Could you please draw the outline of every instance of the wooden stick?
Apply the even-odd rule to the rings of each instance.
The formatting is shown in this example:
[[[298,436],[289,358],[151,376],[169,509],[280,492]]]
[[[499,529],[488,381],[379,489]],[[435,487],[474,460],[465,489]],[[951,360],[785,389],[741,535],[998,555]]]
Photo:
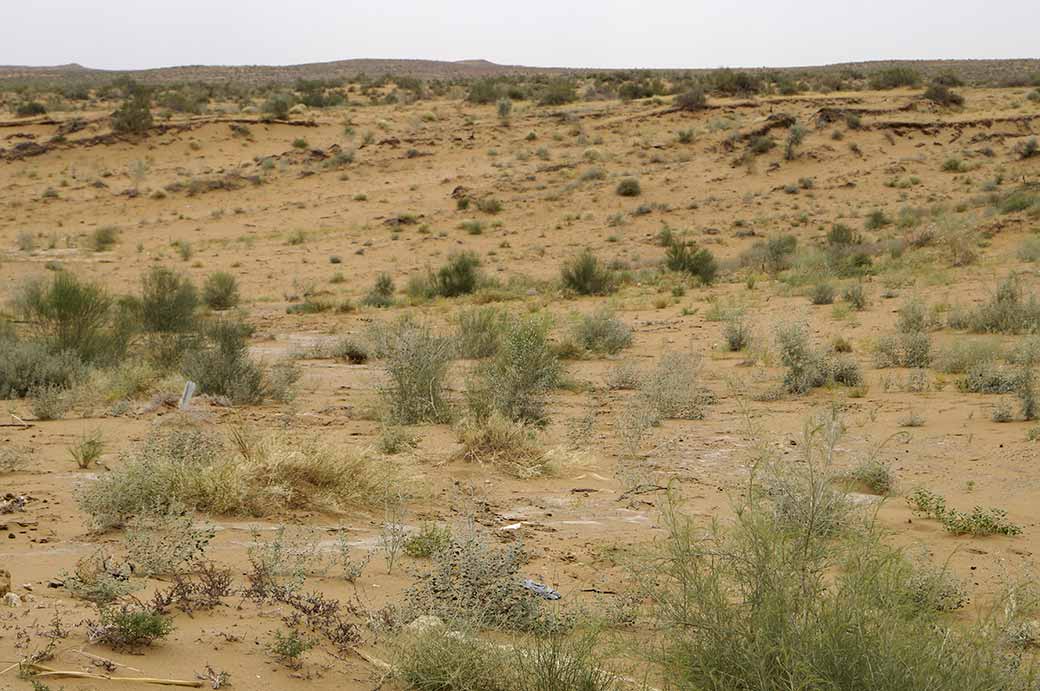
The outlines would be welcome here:
[[[33,674],[34,678],[52,677],[57,678],[77,678],[112,681],[133,682],[147,684],[163,685],[184,687],[199,688],[203,686],[203,681],[191,681],[143,677],[116,677],[83,672],[54,670],[50,671],[40,672]]]

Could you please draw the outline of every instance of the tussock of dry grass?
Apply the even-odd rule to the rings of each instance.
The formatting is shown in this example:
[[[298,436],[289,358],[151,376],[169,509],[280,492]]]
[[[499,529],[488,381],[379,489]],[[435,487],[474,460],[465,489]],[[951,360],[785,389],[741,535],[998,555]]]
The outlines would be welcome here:
[[[141,446],[125,454],[116,470],[84,488],[80,500],[81,507],[102,528],[120,525],[133,515],[165,511],[176,502],[200,511],[223,515],[264,516],[297,509],[338,511],[351,506],[380,506],[391,484],[396,484],[395,466],[365,454],[336,448],[311,439],[275,433],[255,439],[244,433],[233,434],[234,444],[213,432],[189,425],[156,430]]]
[[[516,477],[523,478],[537,477],[553,473],[551,454],[538,442],[535,432],[530,426],[520,422],[514,422],[496,412],[480,422],[465,419],[458,428],[458,437],[463,446],[460,454],[466,461],[495,466]]]

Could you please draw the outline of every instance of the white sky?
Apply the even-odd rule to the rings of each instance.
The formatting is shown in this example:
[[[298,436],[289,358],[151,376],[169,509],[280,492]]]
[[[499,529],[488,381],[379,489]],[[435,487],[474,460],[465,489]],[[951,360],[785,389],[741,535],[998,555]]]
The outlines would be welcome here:
[[[571,67],[643,67],[794,66],[877,59],[1002,58],[1038,57],[1037,27],[1040,23],[1040,0],[859,0],[746,0],[737,4],[722,0],[515,0],[511,2],[392,0],[164,0],[0,0],[0,65],[51,65],[75,62],[94,68],[125,69],[194,64],[289,64],[355,58],[487,59],[501,64]]]

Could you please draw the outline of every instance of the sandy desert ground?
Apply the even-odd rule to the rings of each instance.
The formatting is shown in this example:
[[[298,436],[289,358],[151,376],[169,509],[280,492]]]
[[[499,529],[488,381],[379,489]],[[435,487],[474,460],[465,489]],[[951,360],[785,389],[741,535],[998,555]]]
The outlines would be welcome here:
[[[378,626],[431,559],[401,555],[387,574],[386,522],[414,531],[429,521],[458,533],[475,529],[497,546],[522,544],[529,556],[519,573],[563,594],[551,607],[581,609],[606,622],[617,667],[636,677],[645,623],[616,614],[630,604],[632,559],[662,537],[660,506],[670,485],[697,519],[730,519],[760,444],[794,463],[804,446],[803,425],[813,412],[837,409],[846,428],[833,453],[836,471],[850,470],[872,457],[890,471],[896,485],[886,497],[856,481],[842,487],[862,512],[874,512],[889,541],[947,567],[964,588],[969,603],[948,617],[969,622],[1009,581],[1029,576],[1040,544],[1037,422],[1021,419],[1016,394],[967,391],[949,353],[969,341],[1007,352],[1037,347],[1035,334],[979,334],[949,325],[949,315],[987,303],[1002,280],[1014,275],[1026,296],[1040,290],[1040,156],[1022,157],[1020,148],[1040,130],[1040,105],[1027,88],[961,88],[965,106],[950,109],[921,99],[919,89],[712,98],[701,111],[673,109],[670,98],[579,102],[553,108],[518,101],[504,123],[494,107],[444,97],[404,104],[305,109],[282,123],[246,113],[174,117],[145,136],[108,137],[108,105],[77,114],[86,126],[51,142],[69,114],[52,114],[56,125],[10,118],[0,123],[0,299],[8,304],[26,281],[66,270],[119,294],[136,292],[147,270],[167,266],[201,286],[212,272],[227,271],[237,279],[251,354],[266,364],[292,358],[302,370],[293,400],[232,407],[216,396],[197,395],[187,412],[175,409],[184,376],[165,374],[125,401],[81,391],[60,419],[38,420],[29,397],[4,401],[0,444],[25,462],[0,475],[0,493],[26,500],[0,517],[0,559],[21,605],[0,608],[0,670],[43,647],[57,617],[66,629],[46,666],[107,674],[98,660],[112,660],[114,674],[192,680],[209,666],[241,689],[398,689],[380,662],[393,659],[392,634]],[[200,512],[195,519],[216,532],[206,554],[245,584],[250,544],[285,526],[331,559],[344,535],[356,558],[370,551],[371,561],[353,584],[334,565],[307,575],[306,587],[347,603],[361,634],[350,652],[320,641],[294,670],[267,652],[286,608],[234,595],[209,611],[172,612],[175,628],[167,638],[133,654],[89,642],[86,621],[97,618],[97,608],[55,585],[101,548],[118,555],[124,548],[125,530],[94,530],[76,498],[99,477],[115,472],[155,428],[182,424],[214,431],[321,443],[342,453],[365,453],[393,471],[399,509],[363,502],[250,516]],[[465,458],[456,421],[385,428],[381,391],[388,381],[384,361],[375,355],[359,365],[329,355],[343,338],[366,344],[374,326],[410,314],[449,334],[460,310],[486,304],[515,315],[551,315],[566,382],[548,392],[547,425],[534,434],[552,469],[533,478]],[[630,367],[651,371],[669,353],[683,353],[682,368],[694,361],[703,406],[694,419],[665,419],[632,432],[637,391],[610,386]],[[863,373],[858,385],[827,384],[802,394],[782,393],[784,370],[775,335],[779,326],[805,322],[812,344],[828,352],[837,341]],[[957,535],[911,509],[905,498],[920,487],[942,495],[955,509],[1000,508],[1022,532],[1016,535]],[[496,285],[459,298],[409,297],[404,286],[462,249],[476,253]],[[932,359],[922,367],[879,367],[878,342],[896,334],[900,310],[913,301],[924,304]],[[612,356],[564,349],[574,320],[605,306],[632,331],[631,345]],[[624,276],[609,296],[579,296],[560,287],[560,266],[586,248]],[[721,267],[713,284],[662,269],[662,227],[711,251]],[[857,275],[820,274],[834,223],[860,234],[871,267]],[[778,273],[753,260],[755,244],[785,234],[797,237],[797,251]],[[472,360],[451,361],[447,396],[461,418]],[[78,469],[68,450],[96,432],[105,444],[96,464]],[[366,306],[363,299],[384,272],[397,286],[390,307]],[[751,332],[751,346],[733,353],[725,331],[738,321]],[[118,229],[115,244],[94,252],[89,239],[107,225]],[[133,576],[142,601],[172,580]],[[51,688],[116,688],[115,682],[63,679]],[[862,285],[867,305],[857,310],[840,296],[850,285]],[[821,281],[837,290],[832,304],[813,304],[810,296]],[[795,120],[806,134],[787,158],[784,147]],[[0,689],[30,688],[12,669],[0,677]],[[776,147],[747,155],[749,140],[772,135]],[[415,442],[388,449],[385,436],[403,431]],[[626,177],[639,180],[639,196],[616,194]],[[1000,206],[1015,191],[1028,199],[1021,207]],[[27,141],[47,148],[27,156]]]

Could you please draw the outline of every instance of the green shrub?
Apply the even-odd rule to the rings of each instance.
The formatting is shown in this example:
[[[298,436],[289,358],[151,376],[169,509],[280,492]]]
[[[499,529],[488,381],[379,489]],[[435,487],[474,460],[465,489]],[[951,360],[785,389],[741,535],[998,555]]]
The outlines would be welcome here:
[[[284,634],[280,630],[276,630],[268,647],[269,652],[280,662],[291,669],[299,669],[302,665],[302,655],[315,646],[315,642],[300,635],[297,630],[293,629]]]
[[[544,420],[544,398],[549,389],[557,385],[560,377],[560,364],[548,341],[549,321],[536,316],[515,319],[504,334],[497,353],[492,359],[478,365],[467,385],[467,396],[470,409],[477,420],[483,420],[496,411],[510,420],[539,423]]]
[[[844,290],[842,296],[844,301],[848,303],[854,310],[861,311],[867,306],[867,299],[863,285],[858,283],[847,286]]]
[[[870,83],[872,88],[880,90],[892,89],[900,87],[912,87],[920,84],[920,75],[914,70],[908,67],[893,67],[878,71],[871,76]]]
[[[43,103],[36,101],[25,101],[17,105],[14,110],[15,116],[19,118],[28,117],[33,117],[46,114],[47,110]]]
[[[388,405],[390,418],[397,423],[412,424],[423,422],[445,422],[450,416],[450,408],[445,395],[446,378],[454,352],[450,339],[435,334],[428,325],[401,321],[395,326],[393,336],[387,340],[380,354],[384,359],[389,381],[382,393]]]
[[[471,359],[480,359],[493,356],[498,350],[503,333],[508,326],[508,316],[497,308],[490,305],[461,311],[455,316],[456,328],[455,334],[458,352],[461,357]]]
[[[697,277],[703,284],[708,285],[714,282],[718,271],[718,265],[713,254],[708,250],[700,247],[694,242],[673,241],[666,250],[665,264],[669,270],[682,272]]]
[[[457,625],[518,630],[535,630],[542,624],[545,616],[539,601],[522,587],[519,572],[524,557],[519,544],[497,548],[475,534],[463,537],[454,535],[448,547],[432,555],[431,569],[418,575],[414,584],[405,591],[406,602],[414,613],[436,616],[453,626]]]
[[[833,304],[836,292],[833,285],[829,283],[818,283],[812,287],[809,294],[810,300],[814,305],[824,305]]]
[[[480,277],[479,272],[480,261],[476,254],[469,252],[460,252],[450,256],[447,264],[439,269],[434,278],[433,284],[436,295],[449,298],[471,293],[476,289]]]
[[[0,339],[0,399],[19,398],[27,396],[32,392],[47,389],[65,390],[81,379],[85,372],[83,365],[78,356],[72,351],[63,351],[55,353],[44,344],[39,342]]]
[[[286,94],[272,94],[265,102],[262,108],[263,112],[272,119],[283,120],[287,120],[290,114],[290,110],[292,106],[292,98]]]
[[[362,304],[373,307],[382,308],[389,307],[394,304],[394,296],[395,287],[392,277],[386,273],[380,273],[377,277],[376,281],[369,293],[362,299]]]
[[[419,531],[409,535],[404,544],[403,549],[407,555],[417,558],[428,558],[445,549],[452,543],[452,531],[446,526],[440,526],[434,523],[424,522]]]
[[[122,331],[113,316],[113,302],[104,289],[98,285],[79,281],[74,275],[59,270],[49,282],[38,280],[24,284],[15,297],[15,309],[27,323],[29,332],[54,353],[70,352],[86,363],[115,361],[122,357],[127,345],[129,334]]]
[[[867,678],[870,688],[891,691],[914,688],[1013,689],[1028,689],[1033,673],[1008,661],[1012,652],[1002,639],[1000,628],[983,623],[952,627],[938,619],[935,611],[922,606],[911,581],[916,575],[908,560],[873,531],[847,539],[815,530],[812,523],[797,529],[752,503],[738,511],[731,528],[699,524],[673,508],[666,511],[664,523],[669,537],[661,543],[660,563],[651,586],[659,627],[663,632],[662,673],[676,688],[776,691],[798,688],[859,689]]]
[[[539,105],[546,106],[558,106],[573,102],[577,97],[575,85],[572,79],[564,77],[560,77],[551,80],[545,88],[539,100]]]
[[[222,311],[234,308],[238,305],[240,297],[237,279],[231,274],[223,271],[210,274],[203,285],[202,299],[209,308],[216,311]]]
[[[118,607],[106,607],[100,609],[100,621],[96,624],[88,623],[92,642],[100,643],[119,650],[134,650],[151,645],[156,641],[168,636],[174,629],[172,620],[154,611],[139,605],[124,604]]]
[[[748,348],[751,343],[751,330],[748,324],[741,316],[737,315],[726,319],[723,328],[723,336],[726,342],[727,349],[732,352],[742,351]]]
[[[96,252],[106,251],[115,245],[118,239],[119,232],[117,227],[108,225],[96,228],[89,237],[89,245],[92,250]]]
[[[599,353],[615,354],[630,346],[632,341],[632,331],[625,323],[616,318],[614,311],[606,306],[602,306],[592,313],[581,315],[574,324],[572,334],[578,345],[588,351]]]
[[[946,85],[934,83],[928,86],[922,95],[922,98],[944,107],[957,106],[962,106],[964,103],[964,97],[954,92]]]
[[[616,192],[619,196],[628,197],[633,197],[641,195],[641,187],[639,181],[634,178],[623,178],[616,187]]]
[[[971,514],[948,508],[944,497],[919,487],[907,497],[907,504],[917,513],[941,522],[945,529],[953,534],[989,535],[996,534],[1017,535],[1022,532],[1021,527],[1008,521],[1006,511],[996,508],[984,509],[976,505]]]
[[[223,396],[235,405],[258,404],[267,398],[284,398],[287,394],[287,384],[285,379],[279,380],[265,372],[263,368],[249,356],[247,340],[248,327],[238,322],[230,321],[217,321],[205,327],[202,332],[203,341],[183,355],[182,374],[197,384],[199,393]],[[272,369],[271,373],[287,378],[290,385],[299,375],[299,369],[283,368],[277,371]]]
[[[778,326],[776,332],[777,345],[779,349],[781,362],[787,369],[784,379],[785,389],[790,393],[803,394],[814,388],[822,386],[826,383],[827,377],[826,364],[822,356],[811,347],[807,327],[801,323]]]
[[[153,121],[150,109],[151,96],[147,89],[131,83],[127,88],[128,93],[124,101],[118,109],[111,114],[111,126],[113,132],[121,134],[144,134],[152,127]]]
[[[551,457],[537,440],[536,432],[533,426],[523,421],[512,421],[497,411],[493,411],[482,419],[467,418],[457,428],[458,439],[462,446],[460,456],[466,461],[496,467],[517,478],[525,479],[544,476],[552,472]]]
[[[675,97],[675,106],[681,110],[688,111],[696,111],[705,109],[707,106],[707,100],[704,90],[699,86],[695,86]]]
[[[612,270],[601,264],[594,254],[590,250],[586,249],[565,263],[561,268],[561,282],[565,288],[581,295],[605,295],[615,292],[617,288],[617,281]]]
[[[194,284],[187,278],[166,267],[152,267],[142,278],[141,294],[139,307],[142,329],[147,333],[173,334],[192,331],[196,327],[195,313],[199,300]]]
[[[972,331],[978,333],[1019,333],[1040,331],[1040,303],[1034,295],[1025,296],[1017,279],[1012,276],[999,285],[989,302],[978,307],[965,316],[966,326]]]

